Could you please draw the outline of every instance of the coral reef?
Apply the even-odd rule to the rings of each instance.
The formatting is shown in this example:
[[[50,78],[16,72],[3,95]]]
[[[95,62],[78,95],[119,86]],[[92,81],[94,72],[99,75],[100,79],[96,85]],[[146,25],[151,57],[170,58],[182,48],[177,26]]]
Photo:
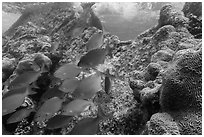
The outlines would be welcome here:
[[[159,26],[170,25],[174,26],[175,27],[183,27],[187,26],[188,22],[188,18],[185,17],[182,12],[177,10],[171,5],[165,5],[165,7],[164,5],[160,11],[160,17],[158,22]]]
[[[194,109],[199,108],[200,110],[201,106],[201,91],[202,93],[201,86],[202,80],[201,78],[202,74],[201,55],[202,57],[201,51],[192,51],[184,54],[180,56],[180,58],[175,61],[169,69],[165,72],[163,80],[163,89],[161,93],[161,106],[164,112],[165,111],[184,110],[194,108]]]
[[[157,63],[161,65],[160,72],[159,70],[155,78],[150,80],[154,83],[161,82],[162,85],[160,89],[149,88],[144,85],[147,85],[142,77],[138,77],[137,71],[133,71],[134,79],[130,81],[130,85],[133,90],[134,95],[136,100],[141,103],[141,110],[147,115],[143,117],[143,120],[148,121],[142,133],[143,134],[150,134],[154,135],[159,134],[170,134],[174,135],[185,134],[192,134],[196,135],[198,134],[202,134],[202,120],[201,116],[202,90],[201,91],[202,83],[202,69],[202,54],[201,41],[192,36],[188,31],[188,19],[179,11],[176,11],[172,6],[168,5],[162,8],[160,14],[160,19],[156,31],[154,26],[154,33],[151,29],[144,34],[136,37],[144,43],[144,40],[149,39],[142,48],[148,47],[148,49],[151,49],[148,54],[151,56],[150,64],[144,65],[148,67],[142,70],[146,70],[152,62]],[[140,80],[140,83],[144,83],[142,88],[138,88],[138,80]],[[155,100],[159,103],[155,106],[158,106],[157,109],[152,107]],[[151,52],[156,46],[157,48],[156,52]],[[144,76],[143,71],[141,71],[139,75]],[[148,96],[143,96],[147,93]],[[151,110],[155,110],[154,112]]]
[[[5,56],[2,60],[2,82],[5,82],[13,72],[14,71],[16,66],[16,62],[15,58],[12,58],[10,59],[6,57]]]
[[[197,38],[201,39],[202,37],[202,11],[201,13],[202,9],[202,3],[200,2],[186,2],[182,10],[183,11],[185,16],[189,18],[189,26],[187,27],[189,31],[192,35],[194,35],[195,38]]]
[[[158,75],[161,69],[161,66],[159,64],[155,63],[150,63],[147,67],[145,71],[144,76],[145,81],[154,81]]]
[[[174,51],[166,49],[167,50],[160,50],[153,55],[152,54],[151,62],[156,62],[161,61],[170,62],[172,60]]]
[[[101,75],[101,84],[103,89],[107,86],[104,79],[109,77],[109,93],[101,90],[94,95],[93,102],[102,104],[105,114],[113,110],[114,114],[112,118],[104,120],[99,123],[99,134],[127,134],[172,135],[194,134],[195,135],[202,134],[202,39],[201,41],[202,33],[201,3],[186,3],[183,8],[183,12],[178,10],[171,5],[164,5],[160,11],[160,17],[157,25],[145,31],[134,40],[126,41],[120,41],[118,37],[108,33],[104,33],[102,49],[108,50],[108,55],[103,58],[104,62],[93,69],[91,67],[83,71],[80,67],[77,77],[80,80],[90,75],[97,70]],[[94,27],[87,26],[87,20],[91,15],[89,10],[94,3],[83,3],[80,12],[71,7],[73,3],[39,3],[32,8],[31,12],[28,12],[27,3],[21,5],[21,3],[14,3],[14,9],[23,13],[22,20],[13,25],[9,31],[4,34],[2,49],[3,54],[2,73],[2,81],[12,80],[14,76],[19,76],[27,72],[42,72],[35,82],[29,85],[36,94],[28,96],[24,103],[17,110],[27,106],[34,106],[38,110],[46,100],[56,97],[66,100],[62,106],[72,101],[73,99],[70,93],[65,93],[58,88],[64,81],[57,77],[54,72],[66,63],[71,63],[77,66],[81,58],[89,53],[85,45],[93,34],[98,31],[97,24],[91,23]],[[46,128],[46,124],[42,122],[37,123],[34,119],[35,111],[29,117],[16,124],[7,124],[6,121],[11,115],[7,115],[3,116],[3,126],[4,134],[68,134],[78,121],[84,118],[96,116],[94,108],[90,107],[82,115],[74,117],[67,126],[57,129],[51,130]],[[9,6],[13,3],[4,3],[3,9],[10,11]],[[57,111],[56,116],[60,116],[61,111]],[[105,74],[107,67],[109,71]],[[5,86],[3,92],[7,91]]]
[[[148,121],[147,125],[147,129],[146,133],[148,134],[155,135],[180,135],[179,128],[177,124],[171,116],[167,113],[157,113],[153,115],[152,116],[150,120],[151,121]]]
[[[185,16],[189,16],[187,15],[192,14],[198,17],[201,16],[202,16],[202,3],[200,2],[186,2],[182,10]]]

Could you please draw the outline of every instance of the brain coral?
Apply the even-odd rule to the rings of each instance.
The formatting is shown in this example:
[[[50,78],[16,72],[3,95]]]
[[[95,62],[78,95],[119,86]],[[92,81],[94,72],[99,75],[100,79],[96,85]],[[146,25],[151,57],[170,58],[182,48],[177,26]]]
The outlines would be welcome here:
[[[187,110],[189,111],[185,111],[171,112],[170,114],[177,123],[179,127],[180,134],[185,135],[198,135],[202,134],[202,112],[200,111],[191,111]]]
[[[171,111],[186,110],[191,108],[194,109],[201,109],[201,105],[202,95],[201,97],[202,91],[201,89],[202,85],[202,77],[201,79],[202,73],[202,53],[200,49],[199,51],[195,52],[188,52],[185,54],[181,55],[179,59],[175,61],[172,65],[165,73],[165,75],[163,81],[163,89],[161,93],[160,101],[163,111]]]
[[[202,134],[202,98],[202,51],[201,49],[197,51],[192,50],[188,50],[188,52],[186,52],[177,57],[172,64],[167,70],[164,75],[162,88],[160,98],[160,104],[163,112],[166,112],[171,115],[174,120],[178,123],[180,133],[183,134]]]
[[[169,134],[174,135],[178,135],[180,134],[178,125],[177,124],[171,116],[167,113],[157,113],[153,115],[150,120],[147,124],[148,130],[147,129],[148,134],[155,135],[162,135],[166,134],[167,135]]]

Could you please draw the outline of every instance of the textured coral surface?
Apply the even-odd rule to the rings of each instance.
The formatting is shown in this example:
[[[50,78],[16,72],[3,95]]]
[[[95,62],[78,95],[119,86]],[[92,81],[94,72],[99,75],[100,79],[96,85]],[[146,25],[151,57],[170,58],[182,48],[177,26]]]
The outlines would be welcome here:
[[[103,89],[95,95],[93,102],[102,104],[105,113],[114,112],[112,117],[104,120],[100,121],[97,134],[108,135],[128,135],[137,134],[160,135],[198,135],[202,134],[202,33],[202,18],[201,11],[202,7],[201,3],[187,3],[184,6],[182,11],[178,10],[172,5],[166,5],[161,8],[158,24],[136,36],[134,40],[122,41],[116,36],[109,33],[104,33],[102,46],[108,54],[105,58],[104,64],[100,65],[94,69],[85,71],[77,77],[79,79],[89,75],[97,69],[102,72],[107,69],[110,77],[110,81],[103,76],[101,79],[101,85]],[[87,54],[86,44],[94,33],[98,32],[97,25],[90,21],[94,27],[87,26],[91,12],[90,8],[94,3],[83,3],[80,12],[73,8],[73,3],[58,3],[3,3],[3,10],[7,12],[20,12],[24,15],[3,35],[2,50],[2,75],[3,89],[7,88],[8,83],[25,72],[42,70],[42,74],[31,85],[35,93],[28,96],[20,108],[31,106],[38,110],[46,100],[52,97],[58,97],[66,100],[64,104],[72,100],[69,93],[65,93],[58,89],[59,85],[63,82],[53,76],[55,71],[64,64],[69,63],[77,65],[81,57]],[[8,124],[7,121],[13,113],[3,116],[2,125],[3,134],[33,134],[38,135],[65,134],[69,134],[73,127],[83,118],[92,117],[96,117],[96,108],[91,107],[81,115],[70,120],[66,127],[52,130],[46,128],[46,122],[39,123],[35,122],[35,112],[30,113],[28,117],[23,119],[17,123]],[[3,94],[7,92],[3,90]]]

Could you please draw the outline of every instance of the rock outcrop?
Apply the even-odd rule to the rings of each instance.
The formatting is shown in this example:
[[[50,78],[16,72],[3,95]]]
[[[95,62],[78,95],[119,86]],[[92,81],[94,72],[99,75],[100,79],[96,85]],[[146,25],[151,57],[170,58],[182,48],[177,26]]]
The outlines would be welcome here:
[[[202,19],[199,19],[200,15],[200,3],[186,3],[182,12],[177,10],[171,5],[167,5],[162,8],[160,12],[160,17],[157,25],[151,28],[140,35],[134,41],[120,41],[118,37],[110,34],[104,34],[104,45],[109,45],[111,49],[110,55],[106,57],[105,65],[110,71],[112,85],[109,97],[103,92],[99,92],[97,101],[103,103],[107,108],[115,111],[113,119],[100,123],[101,134],[138,134],[161,135],[178,135],[189,134],[197,135],[202,134],[202,40],[199,39],[202,34],[199,29],[195,31],[196,22],[202,29]],[[13,74],[21,74],[26,71],[33,70],[37,70],[43,67],[46,74],[39,78],[38,85],[41,85],[38,93],[42,94],[49,87],[50,81],[54,78],[49,76],[63,63],[72,63],[77,64],[80,57],[86,54],[85,44],[91,35],[97,31],[96,28],[87,28],[74,39],[70,37],[72,25],[76,23],[80,13],[73,14],[73,10],[70,5],[63,5],[63,3],[49,4],[47,9],[42,8],[36,14],[30,13],[27,15],[32,18],[27,22],[22,23],[22,27],[17,24],[16,30],[9,31],[9,37],[5,36],[2,49],[3,57],[2,77],[4,82]],[[34,131],[29,131],[30,134],[46,134],[53,133],[56,131],[48,131],[44,129],[38,129],[32,127]],[[56,41],[59,43],[58,47],[55,51],[51,51]],[[82,12],[82,18],[88,17],[88,14]],[[62,129],[61,133],[68,134],[67,129]],[[194,6],[198,6],[198,10],[194,10]],[[83,8],[91,6],[85,4]],[[196,17],[197,21],[193,21]]]
[[[152,62],[160,64],[162,69],[160,69],[159,74],[154,76],[162,76],[162,84],[161,89],[157,91],[159,103],[160,109],[154,114],[149,113],[151,117],[147,123],[146,128],[143,132],[143,134],[162,135],[166,134],[177,135],[181,134],[190,135],[188,134],[195,135],[202,134],[202,104],[202,55],[201,40],[196,39],[190,34],[186,28],[188,28],[188,18],[184,17],[183,13],[174,9],[171,5],[167,5],[161,9],[159,22],[155,33],[149,32],[152,34],[150,38],[148,38],[149,42],[146,44],[152,49],[158,47],[156,52],[153,55],[152,53],[150,62]],[[137,90],[137,94],[143,95],[144,91],[152,94],[152,96],[146,96],[146,102],[150,102],[156,99],[152,99],[152,97],[155,93],[155,90],[149,89],[144,87],[143,89]],[[143,96],[138,97],[136,94],[136,100],[142,100],[143,111],[147,112],[152,109],[150,104],[145,106]],[[156,82],[154,77],[154,79],[148,79]],[[142,39],[142,35],[137,38]],[[147,30],[145,33],[148,34]],[[137,79],[139,77],[134,77]]]

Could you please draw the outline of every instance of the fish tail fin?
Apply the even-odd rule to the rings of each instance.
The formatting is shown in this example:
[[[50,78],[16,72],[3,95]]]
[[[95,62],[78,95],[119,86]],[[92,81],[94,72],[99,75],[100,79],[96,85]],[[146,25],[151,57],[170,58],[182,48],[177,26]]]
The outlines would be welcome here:
[[[26,92],[27,95],[31,95],[38,94],[34,91],[33,91],[31,86],[29,85],[26,90],[27,94]]]
[[[29,90],[29,95],[33,95],[38,93],[32,90],[30,92]]]
[[[31,88],[41,89],[40,88],[39,86],[38,86],[36,81],[31,84]]]

